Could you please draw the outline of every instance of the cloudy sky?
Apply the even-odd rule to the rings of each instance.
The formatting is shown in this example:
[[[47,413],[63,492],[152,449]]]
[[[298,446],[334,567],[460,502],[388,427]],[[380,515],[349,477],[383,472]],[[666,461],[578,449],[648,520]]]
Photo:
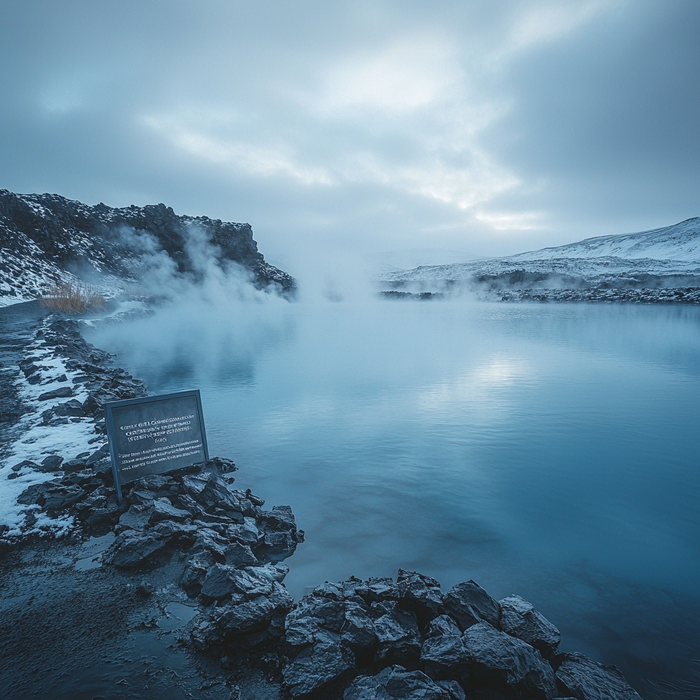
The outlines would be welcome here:
[[[117,206],[163,202],[184,213],[251,223],[263,254],[297,274],[312,251],[370,257],[393,250],[392,262],[437,261],[516,252],[591,236],[648,229],[700,215],[700,0],[546,0],[372,1],[97,0],[1,0],[0,11],[0,187],[19,192],[55,192],[74,199]]]

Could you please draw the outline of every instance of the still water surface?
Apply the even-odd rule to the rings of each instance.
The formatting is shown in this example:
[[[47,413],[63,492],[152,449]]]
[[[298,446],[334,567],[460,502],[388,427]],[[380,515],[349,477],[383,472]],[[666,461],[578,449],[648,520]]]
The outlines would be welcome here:
[[[457,302],[381,302],[358,304],[253,304],[214,308],[177,306],[149,319],[95,329],[88,340],[118,354],[118,363],[145,381],[151,394],[201,388],[211,454],[232,458],[240,467],[237,484],[265,497],[268,504],[290,504],[307,539],[291,560],[287,586],[296,597],[323,580],[396,574],[398,567],[418,570],[440,579],[444,591],[459,581],[474,578],[498,599],[515,591],[532,602],[563,631],[564,647],[619,666],[646,697],[662,697],[644,679],[678,680],[692,677],[692,659],[700,658],[700,309],[674,306],[468,304]]]

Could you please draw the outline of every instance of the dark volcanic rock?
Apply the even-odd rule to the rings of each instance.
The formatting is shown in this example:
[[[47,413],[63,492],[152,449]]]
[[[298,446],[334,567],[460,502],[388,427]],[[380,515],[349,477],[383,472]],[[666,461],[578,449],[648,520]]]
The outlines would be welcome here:
[[[376,655],[376,661],[381,666],[399,664],[408,668],[417,668],[419,663],[421,648],[421,638],[415,613],[395,608],[391,611],[381,616],[374,622],[374,629],[379,644],[379,648]]]
[[[576,653],[562,654],[562,660],[556,672],[556,679],[562,695],[567,694],[579,700],[641,700],[640,696],[628,685],[620,671],[615,666],[605,666],[581,654]]]
[[[50,455],[42,460],[40,470],[44,472],[53,472],[59,470],[64,460],[62,456],[56,455]]]
[[[385,669],[375,676],[361,676],[356,678],[346,690],[343,696],[343,700],[465,700],[465,693],[456,682],[448,682],[443,684],[436,682],[420,671],[407,671],[398,664]]]
[[[441,613],[443,598],[439,582],[433,578],[416,572],[411,572],[399,569],[397,581],[397,585],[400,604],[406,609],[414,611],[420,621],[425,623]]]
[[[63,280],[68,270],[84,269],[113,275],[126,280],[135,280],[148,269],[142,257],[145,250],[156,251],[173,262],[178,273],[197,279],[204,276],[197,255],[190,255],[188,243],[195,236],[203,237],[209,246],[216,265],[226,272],[232,269],[242,270],[257,288],[272,288],[288,296],[294,295],[296,284],[292,277],[267,263],[259,252],[249,224],[228,223],[203,217],[177,216],[172,209],[162,204],[139,207],[112,208],[102,204],[91,206],[50,194],[17,195],[6,190],[0,190],[0,248],[6,274],[0,277],[12,289],[24,294],[37,295],[41,290],[32,286],[38,281],[43,286]]]
[[[501,626],[503,631],[526,642],[537,649],[547,657],[551,656],[556,650],[561,640],[561,635],[558,629],[551,623],[528,602],[516,595],[512,595],[499,601],[501,608]]]
[[[293,698],[309,695],[333,683],[338,683],[351,678],[355,675],[356,671],[352,657],[341,645],[338,634],[327,632],[320,635],[313,646],[305,648],[297,657],[284,667],[282,674],[287,690]]]
[[[488,622],[496,628],[500,628],[500,611],[499,604],[480,586],[473,579],[454,586],[444,597],[444,610],[455,619],[462,630],[466,629],[482,621]]]
[[[72,387],[68,386],[64,386],[50,391],[45,392],[39,395],[38,400],[43,401],[52,400],[52,399],[69,397],[73,395],[73,391]]]
[[[167,540],[160,539],[153,535],[132,530],[128,530],[118,535],[105,557],[105,561],[119,568],[135,568],[154,563],[153,559],[163,553],[167,545]]]
[[[517,691],[529,698],[547,700],[555,697],[557,693],[555,677],[552,668],[533,647],[494,628],[488,622],[483,622],[466,629],[462,638],[470,671],[469,676],[469,685],[475,690],[484,685],[500,692]]]

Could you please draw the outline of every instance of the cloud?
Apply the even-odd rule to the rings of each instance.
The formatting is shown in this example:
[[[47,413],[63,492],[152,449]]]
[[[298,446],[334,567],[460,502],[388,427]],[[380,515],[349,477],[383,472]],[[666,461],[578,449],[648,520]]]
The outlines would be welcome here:
[[[329,257],[346,248],[360,254],[411,247],[451,249],[481,255],[508,253],[587,235],[648,228],[696,215],[700,142],[695,122],[700,104],[699,47],[692,30],[700,20],[700,5],[683,1],[629,3],[621,0],[517,0],[468,3],[375,2],[311,3],[169,2],[166,22],[161,4],[102,0],[69,4],[9,2],[0,31],[0,86],[4,102],[0,117],[1,185],[17,191],[54,191],[76,199],[119,205],[164,202],[181,212],[252,223],[264,254],[301,263],[311,248],[327,247]]]

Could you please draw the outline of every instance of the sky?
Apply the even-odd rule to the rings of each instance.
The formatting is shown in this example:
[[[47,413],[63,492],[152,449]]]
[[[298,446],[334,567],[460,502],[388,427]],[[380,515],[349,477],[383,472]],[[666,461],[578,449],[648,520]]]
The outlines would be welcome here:
[[[0,13],[0,187],[17,192],[50,192],[86,202],[123,206],[163,202],[179,213],[250,223],[265,258],[297,275],[310,266],[343,265],[352,259],[407,266],[515,253],[593,236],[646,230],[700,215],[700,0],[606,0],[350,1],[118,0],[1,0]]]

